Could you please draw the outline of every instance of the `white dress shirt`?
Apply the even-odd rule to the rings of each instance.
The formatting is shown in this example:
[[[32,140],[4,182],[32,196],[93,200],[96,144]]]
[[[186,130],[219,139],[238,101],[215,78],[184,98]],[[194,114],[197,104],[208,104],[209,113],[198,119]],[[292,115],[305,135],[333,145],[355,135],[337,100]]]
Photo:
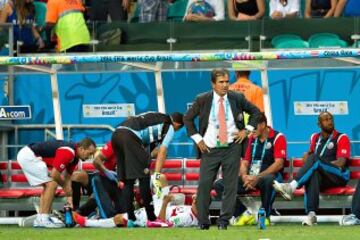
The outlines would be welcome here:
[[[213,97],[212,106],[210,111],[207,129],[203,138],[200,134],[195,134],[190,137],[198,144],[202,139],[208,147],[212,148],[216,147],[216,143],[218,138],[218,133],[219,129],[218,128],[219,123],[218,120],[218,114],[220,102],[220,97],[217,93],[213,92]],[[226,116],[227,136],[227,142],[230,143],[234,142],[233,133],[240,131],[236,127],[230,104],[227,95],[223,96],[224,101],[223,102]]]
[[[283,6],[280,2],[279,0],[270,0],[269,4],[270,4],[269,16],[271,17],[272,14],[276,11],[281,12],[284,18],[287,14],[295,13],[293,12],[298,12],[298,16],[299,14],[300,3],[299,0],[288,0],[288,2],[286,6]]]

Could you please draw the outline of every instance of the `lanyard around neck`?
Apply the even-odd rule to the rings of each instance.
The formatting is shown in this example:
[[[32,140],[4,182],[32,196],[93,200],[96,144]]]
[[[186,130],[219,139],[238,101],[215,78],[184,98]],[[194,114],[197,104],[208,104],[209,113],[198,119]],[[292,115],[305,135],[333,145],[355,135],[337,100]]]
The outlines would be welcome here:
[[[252,162],[255,158],[256,151],[258,143],[258,139],[260,138],[256,138],[254,145],[253,144],[252,159],[251,158]],[[260,161],[262,162],[264,158],[266,149],[267,141],[267,137],[264,143],[264,146],[263,147]]]
[[[331,134],[328,138],[325,145],[323,147],[321,151],[319,156],[322,157],[325,151],[333,136],[333,133],[331,133]],[[322,136],[319,136],[319,138],[316,144],[315,153],[319,152],[318,151],[318,148],[322,139]]]

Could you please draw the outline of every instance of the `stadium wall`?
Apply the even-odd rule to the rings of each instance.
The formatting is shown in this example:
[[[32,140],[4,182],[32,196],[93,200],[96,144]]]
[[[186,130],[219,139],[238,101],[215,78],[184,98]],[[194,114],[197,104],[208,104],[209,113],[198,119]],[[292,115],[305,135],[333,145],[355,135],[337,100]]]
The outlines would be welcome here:
[[[349,115],[335,115],[336,127],[339,131],[347,133],[352,140],[360,140],[360,106],[358,98],[360,94],[360,69],[348,68],[349,69],[297,70],[273,70],[268,73],[270,88],[271,104],[273,115],[274,128],[286,134],[288,141],[295,142],[308,142],[311,133],[318,130],[315,116],[299,116],[294,114],[294,101],[348,101]],[[124,119],[112,118],[84,118],[82,112],[82,104],[121,103],[134,103],[136,113],[147,111],[157,111],[154,76],[151,72],[123,73],[67,73],[59,74],[59,86],[63,124],[108,124],[114,127]],[[15,104],[31,105],[32,111],[32,120],[15,121],[18,124],[53,124],[53,114],[49,76],[45,74],[33,74],[17,75],[15,83]],[[210,89],[209,72],[163,72],[166,108],[168,112],[179,111],[184,112],[195,96],[199,93]],[[93,137],[99,143],[103,143],[111,139],[108,131],[82,131],[72,133],[73,140],[77,140],[86,135]],[[194,146],[190,145],[172,145],[169,153],[170,157],[195,157]],[[43,133],[25,131],[20,134],[20,143],[25,144],[31,141],[43,140]],[[308,147],[307,143],[289,145],[289,157],[299,157]],[[176,135],[174,143],[191,142],[183,129]],[[260,84],[260,72],[253,71],[251,78],[255,83]],[[352,155],[360,155],[360,147],[358,143],[352,147]],[[6,97],[2,93],[0,100],[3,105],[7,103]],[[233,73],[230,80],[234,80]],[[0,76],[0,80],[4,79],[4,76]],[[2,86],[4,81],[0,81]]]

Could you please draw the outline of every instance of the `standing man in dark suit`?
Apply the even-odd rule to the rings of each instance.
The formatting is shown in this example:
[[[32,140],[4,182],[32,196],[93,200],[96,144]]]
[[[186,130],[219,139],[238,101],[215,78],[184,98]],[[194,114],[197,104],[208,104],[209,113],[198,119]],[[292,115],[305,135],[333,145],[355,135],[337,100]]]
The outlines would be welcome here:
[[[209,215],[210,193],[212,186],[221,165],[222,168],[225,191],[223,201],[221,214],[218,220],[218,229],[226,229],[233,212],[236,198],[237,184],[242,147],[242,142],[256,126],[256,116],[261,113],[258,108],[246,100],[243,94],[229,91],[229,72],[225,69],[214,69],[211,74],[211,82],[213,90],[199,95],[192,106],[187,112],[184,117],[184,123],[187,129],[189,135],[195,142],[201,153],[200,179],[197,191],[197,202],[199,225],[199,229],[209,229],[210,225]],[[245,128],[243,113],[244,111],[250,115],[249,124]],[[197,130],[194,120],[199,115],[199,130]]]

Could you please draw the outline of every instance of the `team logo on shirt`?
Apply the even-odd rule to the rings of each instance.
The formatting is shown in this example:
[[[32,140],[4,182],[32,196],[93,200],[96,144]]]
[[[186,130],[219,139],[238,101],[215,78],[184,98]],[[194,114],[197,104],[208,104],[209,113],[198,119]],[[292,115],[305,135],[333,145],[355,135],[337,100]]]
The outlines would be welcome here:
[[[346,149],[342,149],[341,152],[343,154],[347,154],[347,150]]]
[[[334,143],[332,142],[330,142],[327,147],[329,150],[334,148]]]
[[[62,163],[60,166],[61,169],[64,169],[65,167],[64,163],[63,165]]]
[[[270,149],[272,146],[272,145],[269,141],[266,145],[266,149]]]

